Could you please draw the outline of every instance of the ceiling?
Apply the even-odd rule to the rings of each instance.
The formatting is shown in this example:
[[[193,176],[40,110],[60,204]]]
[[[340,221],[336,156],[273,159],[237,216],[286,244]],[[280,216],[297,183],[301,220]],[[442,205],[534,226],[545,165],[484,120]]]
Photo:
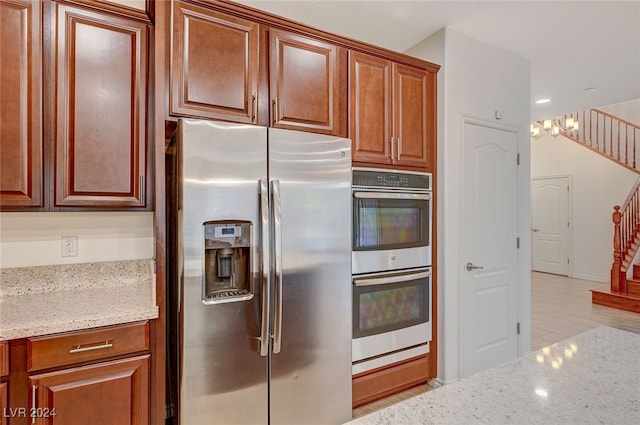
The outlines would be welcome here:
[[[484,43],[510,51],[531,60],[531,108],[532,120],[640,98],[640,1],[479,1],[386,0],[382,1],[356,0],[296,0],[237,0],[238,2],[324,30],[400,52],[404,52],[442,28],[447,27]],[[551,102],[544,105],[534,104],[539,98],[550,98]],[[589,95],[582,91],[586,88],[595,88]]]

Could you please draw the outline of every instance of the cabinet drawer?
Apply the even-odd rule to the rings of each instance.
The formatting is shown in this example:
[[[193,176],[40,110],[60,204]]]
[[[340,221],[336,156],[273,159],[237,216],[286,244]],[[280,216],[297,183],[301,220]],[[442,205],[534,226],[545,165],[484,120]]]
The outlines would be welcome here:
[[[0,377],[3,377],[9,374],[9,358],[8,345],[7,341],[0,341]]]
[[[114,326],[84,331],[73,332],[49,336],[29,338],[27,342],[27,371],[31,371],[51,368],[104,359],[149,350],[149,329],[148,322],[140,322],[130,324]]]

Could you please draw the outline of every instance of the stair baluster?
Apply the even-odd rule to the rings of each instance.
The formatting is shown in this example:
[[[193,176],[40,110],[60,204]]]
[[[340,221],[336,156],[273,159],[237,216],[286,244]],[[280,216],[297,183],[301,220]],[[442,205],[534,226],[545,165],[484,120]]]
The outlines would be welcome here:
[[[618,292],[621,285],[621,280],[626,280],[626,276],[622,275],[622,260],[621,237],[620,226],[622,215],[619,211],[621,206],[617,205],[614,207],[614,211],[612,218],[614,225],[613,250],[613,258],[614,256],[611,272],[611,289]]]

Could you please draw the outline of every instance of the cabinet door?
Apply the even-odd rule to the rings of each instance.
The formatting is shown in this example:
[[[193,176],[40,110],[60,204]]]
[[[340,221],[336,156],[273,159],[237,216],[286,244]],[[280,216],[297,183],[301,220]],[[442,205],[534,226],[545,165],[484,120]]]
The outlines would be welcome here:
[[[216,12],[192,5],[176,1],[173,10],[173,35],[171,81],[171,114],[224,120],[247,123],[255,123],[257,119],[259,50],[259,25],[255,23]]]
[[[271,29],[270,34],[270,90],[272,98],[272,111],[271,122],[273,127],[309,131],[327,134],[339,135],[339,77],[338,50],[337,46],[283,31]]]
[[[7,419],[6,419],[8,407],[8,382],[0,382],[0,411],[2,414],[0,417],[0,425],[7,425]]]
[[[36,419],[35,424],[40,425],[50,424],[63,425],[89,424],[94,425],[149,425],[149,355],[138,357],[30,376],[29,383],[32,393],[32,401],[35,405],[29,405],[29,412],[35,413]]]
[[[357,162],[363,162],[385,164],[391,164],[392,122],[391,98],[392,92],[391,69],[391,62],[386,60],[358,52],[349,51],[349,106],[350,128],[349,136],[352,141],[352,161]]]
[[[433,160],[433,149],[435,141],[435,76],[428,71],[394,63],[394,133],[396,140],[394,159],[394,164],[398,165],[418,167],[428,170],[432,168]]]
[[[80,206],[113,208],[126,207],[141,207],[145,205],[146,144],[147,27],[144,23],[56,3],[53,5],[55,23],[52,36],[52,47],[55,81],[55,206]]]
[[[0,50],[0,144],[0,207],[43,207],[43,164],[41,82],[41,4],[39,0],[1,0],[0,5],[0,39],[2,43]]]

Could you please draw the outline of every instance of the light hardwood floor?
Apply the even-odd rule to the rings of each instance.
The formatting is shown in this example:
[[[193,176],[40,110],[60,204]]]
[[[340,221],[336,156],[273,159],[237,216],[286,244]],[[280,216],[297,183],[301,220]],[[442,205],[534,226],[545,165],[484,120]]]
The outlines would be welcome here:
[[[531,337],[531,349],[535,350],[587,331],[598,326],[603,325],[630,331],[640,333],[640,314],[598,305],[591,303],[591,289],[606,289],[609,285],[601,283],[536,272],[532,272],[531,296],[532,300]]]
[[[537,272],[532,272],[531,283],[531,335],[531,349],[534,351],[584,332],[601,325],[605,325],[634,332],[640,333],[640,314],[625,311],[597,305],[591,303],[591,289],[606,289],[608,285],[596,282]],[[387,398],[369,404],[353,410],[353,417],[356,418],[399,402],[433,389],[425,384]]]

